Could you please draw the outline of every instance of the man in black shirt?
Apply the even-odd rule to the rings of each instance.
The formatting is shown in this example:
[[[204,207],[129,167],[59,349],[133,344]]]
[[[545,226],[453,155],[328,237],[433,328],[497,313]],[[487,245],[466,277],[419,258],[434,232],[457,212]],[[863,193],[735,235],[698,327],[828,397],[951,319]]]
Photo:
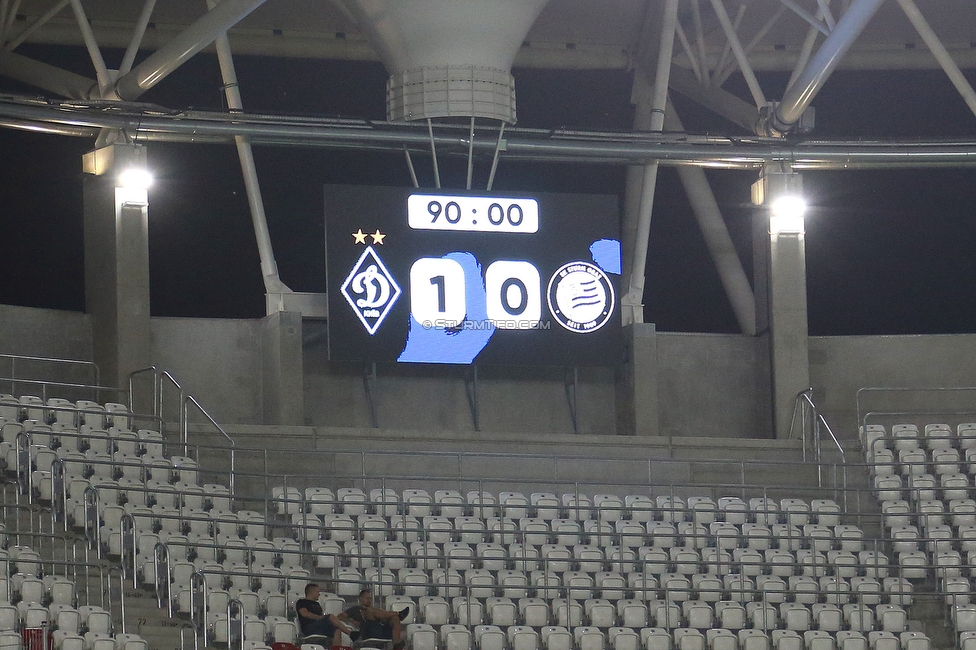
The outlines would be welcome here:
[[[369,589],[363,589],[359,595],[359,604],[349,608],[343,613],[343,617],[356,622],[359,626],[361,639],[390,639],[393,643],[393,650],[402,650],[405,644],[401,635],[401,623],[409,613],[409,607],[403,609],[398,612],[380,609],[372,606],[373,596]]]
[[[340,617],[332,614],[324,615],[322,608],[318,600],[321,591],[317,584],[311,583],[305,586],[305,597],[296,602],[296,613],[303,636],[322,636],[331,637],[333,646],[342,645],[341,640],[342,633],[352,635],[353,631],[343,623]],[[346,618],[345,614],[341,614],[342,618]]]

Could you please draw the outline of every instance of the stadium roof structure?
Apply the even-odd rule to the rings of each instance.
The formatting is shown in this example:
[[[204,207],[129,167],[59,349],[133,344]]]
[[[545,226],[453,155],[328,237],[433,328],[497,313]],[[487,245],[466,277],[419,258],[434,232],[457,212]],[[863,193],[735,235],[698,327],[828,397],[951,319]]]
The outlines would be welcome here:
[[[237,143],[250,198],[270,313],[283,306],[290,289],[279,280],[249,145],[321,147],[398,153],[455,157],[488,161],[529,161],[629,165],[623,227],[624,323],[641,322],[647,239],[658,165],[677,166],[742,332],[752,334],[776,327],[776,313],[802,312],[803,318],[778,327],[793,338],[806,336],[805,296],[777,309],[774,296],[803,291],[801,274],[789,291],[776,288],[777,262],[767,268],[769,287],[749,286],[702,167],[755,170],[759,182],[753,199],[760,202],[781,189],[799,187],[798,173],[809,170],[973,165],[976,161],[976,138],[848,141],[818,139],[813,106],[819,91],[836,70],[893,71],[941,69],[970,110],[976,114],[976,93],[961,69],[976,67],[976,3],[940,0],[221,0],[143,0],[0,0],[0,75],[39,89],[40,95],[0,94],[0,126],[94,139],[96,147],[128,146],[135,142]],[[388,73],[386,121],[315,117],[250,113],[238,87],[233,62],[233,54],[356,61],[382,61]],[[512,67],[546,70],[625,70],[633,72],[634,125],[630,132],[535,129],[518,127]],[[167,77],[179,78],[181,66],[198,53],[217,51],[228,110],[204,111],[142,103],[140,97]],[[84,45],[91,60],[88,74],[68,70],[19,53],[20,46]],[[722,117],[723,133],[679,120],[668,95],[679,94]],[[790,77],[783,90],[764,87],[758,76],[771,71]],[[125,49],[118,70],[106,66],[102,48]],[[913,94],[893,77],[892,97]],[[802,269],[802,244],[787,263]],[[755,308],[761,292],[769,295],[769,307]],[[919,111],[941,111],[920,101]],[[873,107],[881,116],[888,106]]]

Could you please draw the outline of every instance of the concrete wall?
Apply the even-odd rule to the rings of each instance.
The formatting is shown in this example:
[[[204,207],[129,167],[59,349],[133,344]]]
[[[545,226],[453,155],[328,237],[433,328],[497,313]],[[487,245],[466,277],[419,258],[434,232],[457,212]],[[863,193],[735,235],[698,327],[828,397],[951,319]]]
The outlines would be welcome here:
[[[291,321],[157,318],[152,319],[153,364],[174,374],[187,391],[195,395],[221,424],[258,424],[269,421],[268,412],[291,413],[304,398],[304,424],[320,427],[371,427],[363,380],[363,366],[328,363],[324,323]],[[770,412],[765,339],[733,335],[658,333],[652,325],[640,325],[633,333],[635,359],[633,393],[642,422],[635,433],[668,437],[769,438]],[[840,438],[852,438],[856,431],[855,394],[864,386],[913,387],[976,386],[976,335],[816,337],[810,339],[810,370],[817,403]],[[430,432],[474,432],[474,427],[465,390],[465,368],[380,367],[371,387],[379,426]],[[481,431],[550,434],[573,433],[565,391],[566,369],[480,368],[477,392]],[[91,321],[86,314],[0,305],[0,353],[88,360],[92,358]],[[577,391],[579,432],[595,435],[634,434],[633,423],[624,427],[615,413],[630,398],[622,399],[624,374],[605,369],[580,369]],[[961,395],[927,393],[911,402],[918,410],[941,404],[947,410],[968,410],[955,419],[976,420],[976,390]],[[295,371],[304,378],[302,392],[296,383],[272,396],[277,403],[268,403],[267,382]],[[278,423],[300,424],[294,414]],[[298,355],[297,331],[302,333],[302,352]]]
[[[0,353],[84,361],[93,361],[91,318],[87,314],[74,312],[5,305],[0,305]],[[67,366],[45,362],[18,361],[13,369],[9,360],[0,360],[0,376],[9,377],[14,373],[18,378],[39,379],[57,378],[62,381],[89,385],[95,382],[92,366]],[[0,392],[11,392],[17,394],[42,394],[36,384],[12,384],[0,381]],[[72,393],[65,391],[66,397],[74,399],[91,399],[95,396],[82,392]],[[106,392],[102,397],[108,402],[115,398]]]
[[[50,357],[91,361],[93,356],[91,319],[87,314],[65,311],[5,305],[0,305],[0,353]]]
[[[857,421],[855,404],[857,391],[865,387],[900,387],[923,388],[946,387],[976,387],[976,334],[961,335],[812,337],[809,344],[811,382],[814,388],[814,399],[837,435],[843,438],[856,437]],[[867,395],[862,398],[863,410],[962,411],[954,420],[976,421],[976,391],[947,393],[921,392],[912,394],[900,392],[885,400],[883,395]],[[920,414],[916,419],[921,423],[934,421],[937,417]]]
[[[262,320],[158,318],[151,321],[153,365],[174,375],[187,393],[194,395],[219,423],[259,423],[263,421],[263,404],[262,375],[263,371]]]
[[[772,436],[768,393],[761,390],[766,382],[765,369],[758,361],[762,358],[764,339],[738,335],[661,333],[657,332],[657,392],[659,436],[702,436],[720,438],[768,438]]]

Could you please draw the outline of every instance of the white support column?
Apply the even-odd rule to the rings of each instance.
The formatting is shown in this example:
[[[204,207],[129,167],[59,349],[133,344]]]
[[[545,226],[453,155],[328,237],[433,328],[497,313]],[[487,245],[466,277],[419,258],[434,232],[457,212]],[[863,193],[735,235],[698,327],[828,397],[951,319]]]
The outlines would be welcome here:
[[[235,141],[240,161],[259,254],[266,295],[266,315],[278,312],[282,302],[279,294],[292,292],[280,279],[275,259],[252,150],[249,140],[242,136],[235,136]],[[224,33],[216,37],[215,42],[228,108],[233,111],[244,111],[231,50],[227,37]],[[212,11],[215,4],[214,0],[207,0]]]
[[[621,301],[623,325],[643,322],[643,294],[645,281],[644,277],[654,193],[656,185],[658,162],[654,160],[647,163],[644,168],[633,249],[629,287]],[[664,118],[677,19],[678,0],[666,0],[664,11],[660,43],[650,110],[650,130],[660,132],[663,128]]]
[[[84,180],[84,232],[86,312],[91,316],[94,360],[100,366],[102,383],[107,386],[127,387],[128,373],[151,365],[151,348],[148,235],[148,190],[144,187],[126,187],[119,180],[119,173],[131,167],[146,167],[146,149],[140,145],[111,145],[91,152],[83,156]]]
[[[802,194],[802,180],[799,174],[792,173],[778,164],[768,164],[753,189],[753,202],[762,206],[769,239],[769,254],[766,279],[767,285],[770,367],[774,432],[777,439],[788,439],[796,394],[809,387],[808,332],[804,232],[802,215],[786,224],[772,212],[776,201],[781,196]]]

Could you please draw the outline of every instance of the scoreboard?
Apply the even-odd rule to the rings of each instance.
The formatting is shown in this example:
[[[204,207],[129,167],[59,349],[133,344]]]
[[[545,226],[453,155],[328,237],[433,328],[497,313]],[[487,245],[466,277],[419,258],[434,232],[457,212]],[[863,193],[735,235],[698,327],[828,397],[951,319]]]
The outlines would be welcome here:
[[[559,194],[490,194],[452,190],[326,185],[325,190],[326,249],[329,310],[329,353],[332,360],[446,364],[541,365],[617,365],[622,353],[618,283],[621,271],[618,197],[609,195]]]

